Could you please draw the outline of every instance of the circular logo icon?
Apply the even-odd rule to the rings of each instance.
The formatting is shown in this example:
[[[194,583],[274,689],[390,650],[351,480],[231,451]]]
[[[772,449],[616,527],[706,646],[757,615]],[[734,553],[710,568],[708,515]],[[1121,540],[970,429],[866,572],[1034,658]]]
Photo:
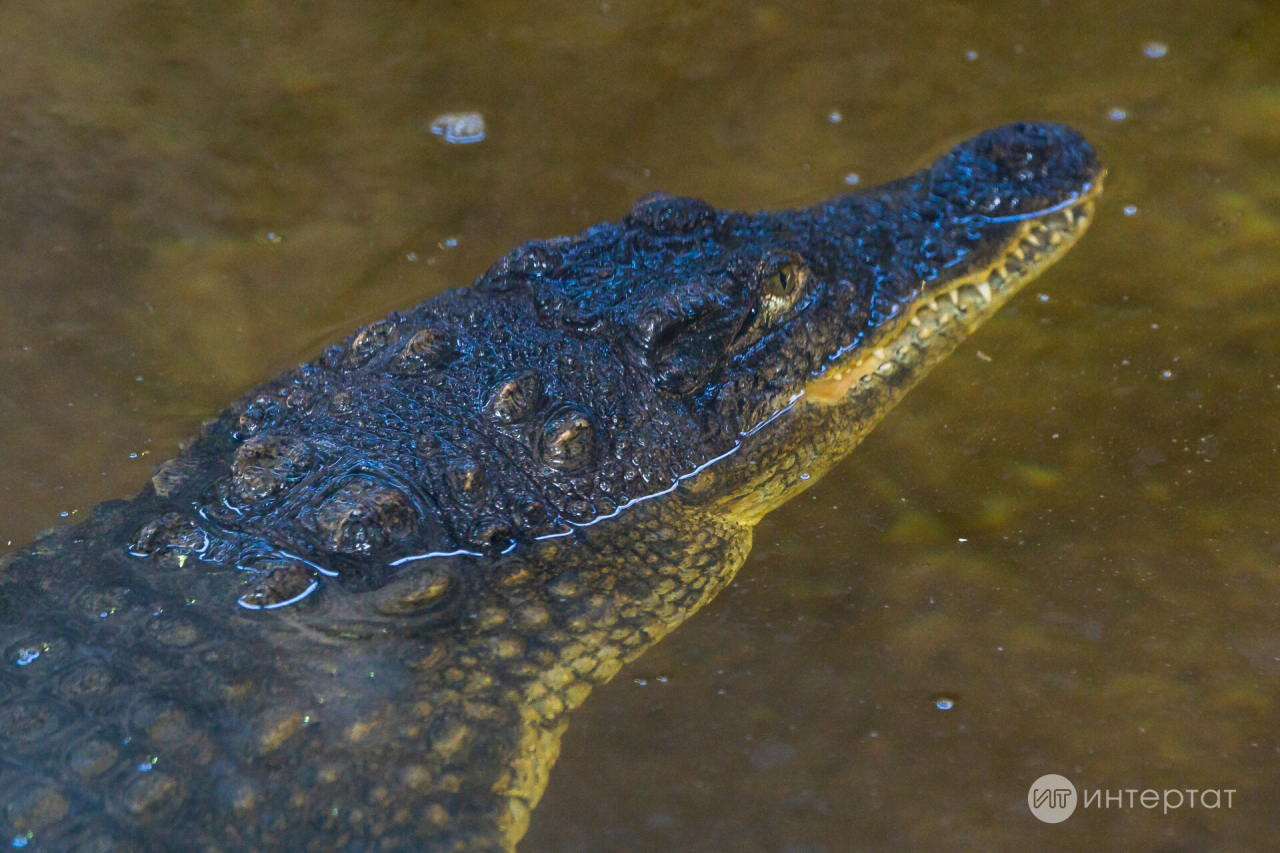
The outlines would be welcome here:
[[[1039,820],[1046,823],[1059,823],[1071,816],[1077,805],[1077,792],[1072,782],[1063,776],[1056,774],[1045,774],[1033,782],[1028,793],[1028,804],[1031,812]]]

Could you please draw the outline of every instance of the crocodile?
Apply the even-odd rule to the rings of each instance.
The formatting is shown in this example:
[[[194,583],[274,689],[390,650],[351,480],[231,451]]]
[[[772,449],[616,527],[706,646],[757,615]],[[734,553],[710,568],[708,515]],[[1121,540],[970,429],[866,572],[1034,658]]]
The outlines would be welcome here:
[[[17,847],[48,851],[513,851],[545,787],[572,709],[725,588],[750,552],[753,526],[768,512],[814,483],[852,448],[918,379],[1079,238],[1091,221],[1105,170],[1079,133],[1054,123],[1017,123],[975,135],[911,176],[804,208],[750,214],[718,210],[700,200],[657,193],[643,197],[620,221],[515,248],[472,283],[371,324],[229,405],[131,500],[101,503],[81,525],[54,528],[0,562],[0,832]]]

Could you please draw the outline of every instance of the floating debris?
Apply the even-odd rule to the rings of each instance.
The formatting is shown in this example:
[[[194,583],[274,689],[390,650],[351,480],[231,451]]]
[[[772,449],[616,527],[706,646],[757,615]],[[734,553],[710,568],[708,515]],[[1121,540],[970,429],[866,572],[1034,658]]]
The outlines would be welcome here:
[[[482,115],[476,111],[465,113],[448,113],[440,115],[433,120],[430,127],[432,134],[443,136],[445,142],[452,144],[470,144],[482,141],[486,134],[486,124]]]

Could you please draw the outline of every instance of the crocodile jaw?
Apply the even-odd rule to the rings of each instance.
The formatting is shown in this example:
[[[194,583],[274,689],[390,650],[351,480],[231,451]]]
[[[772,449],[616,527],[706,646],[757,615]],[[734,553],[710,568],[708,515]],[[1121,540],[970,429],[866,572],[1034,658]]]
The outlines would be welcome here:
[[[1094,202],[1102,190],[1102,174],[1069,206],[1023,220],[995,262],[979,271],[948,283],[942,291],[923,295],[905,306],[896,323],[887,324],[873,339],[832,360],[830,367],[789,398],[775,401],[775,414],[759,431],[743,440],[756,445],[748,453],[762,462],[740,479],[711,467],[686,484],[685,495],[722,493],[713,501],[722,517],[748,527],[810,486],[850,452],[912,387],[1023,287],[1063,256],[1082,237],[1094,218]]]
[[[1094,200],[1101,191],[1100,179],[1083,200],[1049,215],[1024,221],[1005,253],[984,270],[950,283],[942,293],[924,294],[906,308],[899,323],[885,330],[872,341],[839,361],[803,389],[806,401],[812,405],[837,405],[858,400],[877,381],[900,373],[924,373],[959,342],[947,329],[971,333],[1028,283],[1053,264],[1081,238],[1094,217]]]

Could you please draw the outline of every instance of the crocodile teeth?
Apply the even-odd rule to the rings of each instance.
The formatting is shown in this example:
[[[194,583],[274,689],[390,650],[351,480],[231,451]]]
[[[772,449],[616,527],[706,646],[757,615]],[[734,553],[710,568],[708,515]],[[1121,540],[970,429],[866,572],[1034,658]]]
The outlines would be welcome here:
[[[949,295],[953,304],[959,306],[959,296],[958,289],[949,291]]]
[[[1029,233],[1025,238],[1026,242],[1034,246],[1038,247],[1042,244],[1039,238]]]
[[[886,351],[882,348],[874,350],[873,355],[878,359],[883,361],[886,357]]]
[[[1074,223],[1075,216],[1074,211],[1070,209],[1067,209],[1063,212],[1064,216],[1069,224]]]
[[[913,316],[910,320],[910,322],[913,326],[920,327],[922,324],[918,317]]]
[[[1020,247],[1013,249],[1011,254],[1019,260],[1025,260],[1025,251]]]
[[[937,312],[940,309],[936,300],[930,300],[929,305],[930,310]]]
[[[976,287],[986,302],[990,302],[992,299],[992,291],[990,286],[987,282],[977,283]]]

